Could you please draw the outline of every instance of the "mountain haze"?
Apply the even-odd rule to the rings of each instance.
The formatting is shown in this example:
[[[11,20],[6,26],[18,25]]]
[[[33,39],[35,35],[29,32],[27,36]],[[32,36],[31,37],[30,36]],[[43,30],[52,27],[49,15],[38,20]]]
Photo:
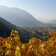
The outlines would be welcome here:
[[[49,22],[49,23],[54,24],[56,24],[56,20],[55,19],[50,21]]]
[[[17,26],[24,27],[29,27],[27,26],[35,27],[42,26],[44,24],[42,22],[38,21],[30,14],[24,10],[18,8],[12,7],[10,7],[0,6],[0,16],[7,20],[13,24]]]

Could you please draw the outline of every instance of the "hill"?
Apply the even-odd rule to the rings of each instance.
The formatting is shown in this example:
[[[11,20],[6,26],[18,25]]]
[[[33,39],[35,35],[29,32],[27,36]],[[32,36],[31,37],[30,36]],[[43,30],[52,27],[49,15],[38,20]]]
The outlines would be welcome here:
[[[16,29],[18,31],[22,42],[27,42],[30,38],[31,40],[32,36],[31,33],[26,30],[23,29],[12,24],[8,21],[0,17],[0,36],[4,38],[8,36],[10,36],[10,34],[12,30],[12,29]]]
[[[17,27],[6,20],[0,17],[0,36],[4,36],[4,38],[7,34],[9,36],[10,33],[13,28],[15,28]]]
[[[13,24],[20,27],[36,27],[44,25],[43,24],[42,22],[38,21],[29,13],[24,10],[18,8],[12,7],[10,7],[0,6],[0,16],[7,20]]]

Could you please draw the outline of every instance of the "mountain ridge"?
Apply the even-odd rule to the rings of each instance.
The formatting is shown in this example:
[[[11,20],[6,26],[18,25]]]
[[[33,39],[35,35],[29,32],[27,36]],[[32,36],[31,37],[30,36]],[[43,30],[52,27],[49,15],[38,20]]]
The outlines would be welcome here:
[[[18,8],[12,7],[14,8],[10,7],[4,7],[0,6],[0,16],[7,20],[13,24],[17,26],[24,27],[29,27],[27,26],[32,27],[36,27],[44,25],[43,24],[42,22],[38,21],[29,13],[24,10],[22,10]]]
[[[6,38],[4,37],[9,37],[12,30],[13,29],[17,31],[18,31],[19,35],[20,35],[21,41],[25,43],[26,42],[31,38],[32,38],[32,37],[31,33],[27,31],[22,28],[16,26],[12,24],[8,21],[0,17],[0,37]]]

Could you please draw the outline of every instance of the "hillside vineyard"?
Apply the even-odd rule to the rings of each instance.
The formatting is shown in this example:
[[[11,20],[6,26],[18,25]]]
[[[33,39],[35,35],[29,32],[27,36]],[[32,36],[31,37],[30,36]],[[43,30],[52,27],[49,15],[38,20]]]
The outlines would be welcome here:
[[[43,41],[39,39],[38,39],[35,37],[34,37],[27,42],[29,43],[22,43],[20,39],[20,37],[17,31],[16,30],[12,30],[11,35],[5,38],[0,37],[0,56],[56,56],[56,32],[49,32],[48,37],[48,41]]]

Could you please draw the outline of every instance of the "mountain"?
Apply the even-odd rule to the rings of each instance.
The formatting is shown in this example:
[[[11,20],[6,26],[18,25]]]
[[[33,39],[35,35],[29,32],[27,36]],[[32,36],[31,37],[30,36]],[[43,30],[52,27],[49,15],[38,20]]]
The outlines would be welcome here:
[[[32,38],[32,37],[31,33],[23,29],[12,24],[8,21],[0,17],[0,35],[1,37],[5,37],[10,36],[10,34],[12,29],[16,29],[18,31],[21,38],[21,41],[25,43],[26,42],[30,39]]]
[[[0,17],[0,36],[4,36],[4,38],[7,34],[9,36],[10,33],[12,29],[13,29],[17,27],[4,19]]]
[[[46,22],[44,26],[56,27],[56,20],[50,20],[47,24]]]
[[[56,20],[52,20],[47,23],[56,24]]]
[[[38,21],[29,13],[24,10],[18,8],[12,7],[10,7],[0,6],[0,16],[7,20],[13,24],[17,26],[24,27],[36,27],[44,25],[43,24],[42,22]]]

